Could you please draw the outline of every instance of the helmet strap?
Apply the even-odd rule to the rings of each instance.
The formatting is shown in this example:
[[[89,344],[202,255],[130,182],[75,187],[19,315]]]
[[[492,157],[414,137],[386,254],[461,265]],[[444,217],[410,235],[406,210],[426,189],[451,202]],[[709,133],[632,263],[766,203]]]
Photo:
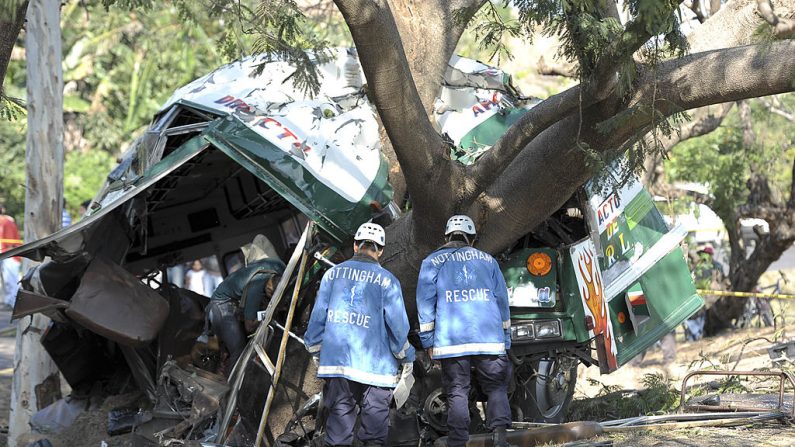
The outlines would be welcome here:
[[[454,231],[446,236],[447,243],[452,241],[457,240],[463,242],[470,246],[474,245],[475,237],[473,235],[471,240],[469,235],[460,231]]]
[[[356,241],[355,244],[358,254],[367,255],[378,259],[383,251],[383,247],[382,247],[373,241],[365,240],[360,241]]]

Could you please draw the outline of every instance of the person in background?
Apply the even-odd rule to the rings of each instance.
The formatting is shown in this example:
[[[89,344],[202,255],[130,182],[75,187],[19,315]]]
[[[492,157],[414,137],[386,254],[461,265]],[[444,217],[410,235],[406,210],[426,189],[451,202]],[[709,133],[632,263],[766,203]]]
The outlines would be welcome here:
[[[323,400],[329,414],[326,423],[325,446],[349,446],[353,444],[357,418],[356,403],[359,404],[360,427],[356,436],[361,446],[383,446],[387,443],[389,411],[392,394],[402,374],[410,374],[415,351],[408,341],[409,324],[399,281],[378,263],[386,243],[384,229],[373,222],[360,225],[354,238],[354,257],[331,268],[323,276],[304,339],[307,350],[314,356],[319,356],[317,376],[324,379]]]
[[[185,288],[199,294],[207,296],[208,294],[205,288],[205,284],[204,280],[206,276],[206,271],[204,270],[202,262],[199,260],[194,260],[191,265],[191,269],[185,274]]]
[[[172,266],[171,266],[166,269],[167,274],[168,282],[179,288],[183,288],[185,284],[186,267],[184,263],[178,263]]]
[[[205,270],[204,281],[204,290],[207,295],[212,295],[218,286],[220,285],[223,280],[217,258],[213,255],[202,259],[201,261]]]
[[[79,207],[79,217],[82,219],[84,217],[88,210],[91,202],[91,200],[87,200],[83,202],[82,202]]]
[[[17,256],[0,261],[0,288],[2,288],[2,302],[0,306],[7,309],[13,308],[19,286],[20,260]],[[0,253],[8,251],[20,245],[20,235],[15,221],[13,217],[6,214],[6,209],[4,204],[0,203]]]
[[[67,202],[65,198],[63,199],[62,208],[62,228],[66,228],[72,224],[72,220],[71,216],[67,210]]]

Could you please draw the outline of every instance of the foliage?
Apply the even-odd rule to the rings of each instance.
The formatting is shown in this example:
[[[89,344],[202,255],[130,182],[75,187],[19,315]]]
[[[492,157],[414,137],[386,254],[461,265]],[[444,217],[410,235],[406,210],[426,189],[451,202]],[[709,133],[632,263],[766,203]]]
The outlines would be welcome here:
[[[752,168],[769,179],[772,187],[777,193],[787,196],[791,182],[791,171],[792,161],[795,156],[795,132],[790,123],[782,118],[770,113],[760,104],[753,102],[751,106],[756,140],[752,146],[746,147],[743,142],[743,131],[736,110],[731,112],[719,129],[707,135],[685,141],[674,147],[665,166],[669,182],[682,181],[702,183],[708,186],[712,195],[710,206],[723,221],[728,229],[734,228],[737,208],[746,202],[748,191],[746,184]],[[795,98],[789,95],[782,97],[784,103],[795,103]]]
[[[263,70],[267,61],[278,59],[288,60],[295,64],[296,70],[292,76],[293,82],[298,89],[314,93],[318,92],[320,81],[316,68],[316,64],[326,63],[330,55],[327,51],[327,42],[317,37],[306,23],[306,18],[294,0],[260,0],[256,13],[252,31],[258,36],[253,48],[254,53],[268,54],[268,58],[258,68],[258,73]]]
[[[645,389],[634,391],[621,390],[619,386],[607,387],[595,398],[579,400],[570,406],[567,420],[589,420],[596,421],[626,418],[669,411],[677,407],[679,403],[679,392],[660,373],[644,374],[641,381]]]
[[[634,63],[632,56],[649,38],[654,37],[653,44],[646,46],[644,53],[650,62],[667,56],[683,54],[688,46],[679,26],[679,19],[676,13],[679,2],[669,0],[652,2],[639,0],[623,2],[630,19],[626,27],[604,7],[605,2],[588,0],[493,0],[487,2],[473,17],[472,26],[483,47],[492,49],[492,54],[504,54],[508,52],[503,40],[504,36],[522,36],[531,42],[538,29],[545,35],[556,36],[561,39],[560,57],[577,63],[579,78],[584,81],[594,75],[600,62],[604,59],[610,59],[611,67],[617,67],[622,77],[622,84],[628,87],[634,75]],[[517,18],[513,19],[504,12],[509,5],[515,7]],[[472,12],[464,10],[457,12],[457,19],[462,20]]]
[[[631,91],[636,74],[636,57],[652,68],[665,59],[682,56],[687,50],[687,41],[680,28],[679,2],[671,0],[657,1],[637,0],[622,2],[627,19],[625,25],[611,12],[607,1],[577,0],[490,0],[473,17],[471,27],[482,49],[490,49],[489,59],[511,56],[505,38],[520,37],[531,42],[537,33],[557,37],[561,43],[558,56],[576,63],[577,77],[583,85],[603,89],[600,80],[607,72],[619,74],[616,89],[619,97]],[[591,170],[595,173],[623,154],[627,157],[620,160],[622,176],[615,182],[595,185],[599,190],[616,189],[643,171],[643,162],[647,157],[660,155],[665,150],[660,141],[661,136],[670,136],[676,125],[690,118],[682,111],[668,118],[659,110],[657,98],[651,98],[651,105],[639,104],[598,125],[598,131],[607,134],[630,123],[645,122],[630,141],[639,144],[622,147],[607,153],[596,152],[581,140],[577,145]],[[458,20],[464,20],[471,11],[462,10],[457,12]],[[651,139],[643,138],[650,131]]]
[[[24,167],[25,157],[25,129],[24,122],[19,120],[7,122],[0,121],[0,147],[4,148],[0,152],[0,201],[5,204],[8,214],[14,216],[17,221],[21,222],[24,212],[25,188],[25,171]]]
[[[456,11],[456,20],[460,22],[470,21],[470,30],[477,45],[484,53],[483,59],[487,61],[494,61],[498,66],[502,59],[512,59],[513,55],[507,44],[507,37],[515,38],[522,37],[522,31],[521,24],[513,18],[512,10],[505,4],[498,4],[488,0],[470,19],[470,11],[463,9]]]
[[[218,51],[213,37],[225,29],[224,22],[192,2],[189,7],[194,21],[185,27],[183,10],[173,5],[160,8],[156,11],[145,1],[112,2],[95,0],[80,3],[71,1],[62,8],[62,34],[65,125],[65,194],[72,214],[76,215],[79,203],[92,197],[121,149],[139,133],[174,90],[228,60]],[[25,60],[12,60],[6,73],[5,86],[9,97],[23,98],[15,103],[3,102],[0,114],[0,146],[4,147],[0,169],[0,196],[6,199],[9,211],[18,217],[22,217],[24,207],[25,141],[24,130]],[[120,7],[137,9],[131,12]],[[83,159],[84,167],[77,161]],[[24,45],[20,37],[18,45]]]
[[[116,164],[116,158],[107,152],[93,150],[95,151],[71,151],[66,153],[64,164],[64,197],[67,203],[67,209],[73,217],[79,216],[79,207],[81,203],[94,197],[104,182],[107,174]]]

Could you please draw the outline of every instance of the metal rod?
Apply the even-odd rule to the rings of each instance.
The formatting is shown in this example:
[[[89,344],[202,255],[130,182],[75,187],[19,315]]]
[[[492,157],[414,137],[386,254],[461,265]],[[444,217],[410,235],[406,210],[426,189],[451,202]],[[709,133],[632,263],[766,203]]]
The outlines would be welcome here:
[[[697,289],[697,293],[704,295],[732,297],[747,298],[751,298],[755,297],[758,298],[781,299],[791,299],[795,298],[795,295],[789,294],[775,294],[756,292],[741,292],[717,290],[705,289]]]
[[[302,344],[304,344],[304,340],[293,332],[291,331],[287,331],[289,336],[297,341]],[[278,322],[274,321],[273,324],[275,327],[280,329],[283,331],[287,330],[285,328],[285,327],[278,323]]]
[[[681,390],[679,411],[682,412],[689,408],[694,408],[686,403],[686,389],[687,381],[692,377],[702,375],[731,376],[746,376],[779,377],[779,397],[778,408],[781,412],[785,410],[784,399],[784,381],[788,380],[793,387],[793,407],[790,412],[790,417],[795,419],[795,379],[789,372],[783,371],[695,371],[688,374],[683,378]],[[757,410],[762,411],[769,411],[769,408],[743,407],[745,411]]]
[[[315,252],[313,256],[317,260],[329,267],[333,267],[337,265],[334,263],[319,252]]]
[[[642,425],[624,426],[603,426],[604,433],[623,432],[637,430],[670,430],[676,428],[709,427],[718,427],[744,425],[768,420],[783,419],[788,417],[787,413],[779,412],[771,412],[769,413],[763,413],[757,416],[740,418],[736,417],[727,417],[720,419],[684,421],[667,423],[659,423]]]
[[[286,321],[276,362],[275,369],[270,386],[261,418],[256,439],[255,447],[261,447],[265,428],[272,403],[276,392],[276,388],[280,379],[285,357],[285,353],[291,327],[294,316],[302,281],[304,274],[308,256],[306,240],[302,248],[303,252]],[[308,221],[305,233],[311,232],[312,225],[312,221]],[[269,446],[267,439],[264,445]]]
[[[265,351],[260,345],[255,343],[253,345],[258,356],[268,372],[271,376],[273,375],[275,368],[272,362]]]

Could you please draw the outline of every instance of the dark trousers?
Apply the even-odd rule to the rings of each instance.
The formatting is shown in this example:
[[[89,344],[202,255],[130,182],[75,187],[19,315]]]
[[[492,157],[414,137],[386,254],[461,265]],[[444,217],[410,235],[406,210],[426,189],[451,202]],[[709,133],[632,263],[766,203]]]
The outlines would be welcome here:
[[[475,368],[478,381],[482,390],[487,396],[487,423],[490,430],[500,427],[508,427],[511,423],[511,412],[507,394],[508,385],[512,372],[512,364],[506,355],[496,356],[476,355],[441,359],[443,385],[447,395],[448,420],[448,447],[458,447],[466,445],[469,435],[468,431],[470,422],[469,405],[470,377],[471,367]]]
[[[228,352],[229,356],[226,368],[225,374],[229,375],[245,347],[247,339],[240,322],[236,316],[236,312],[237,308],[236,304],[230,301],[223,301],[211,300],[207,307],[208,316],[212,330],[218,337],[221,342]]]
[[[360,427],[357,437],[362,445],[385,445],[387,440],[389,419],[389,407],[392,397],[392,390],[359,383],[343,378],[326,378],[323,393],[324,405],[328,410],[328,417],[326,423],[325,446],[352,446],[357,415],[356,410],[356,403],[360,408]]]

